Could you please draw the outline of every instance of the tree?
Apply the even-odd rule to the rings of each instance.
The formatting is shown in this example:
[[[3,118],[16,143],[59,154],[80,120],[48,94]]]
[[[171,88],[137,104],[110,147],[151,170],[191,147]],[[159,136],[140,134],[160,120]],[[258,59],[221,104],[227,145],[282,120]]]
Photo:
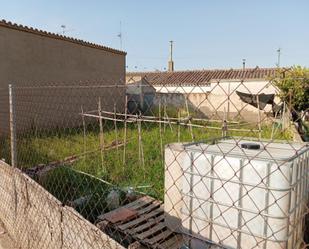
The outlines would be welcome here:
[[[273,81],[280,91],[280,96],[282,100],[291,105],[291,109],[292,108],[296,111],[301,111],[309,109],[309,69],[304,67],[298,66],[294,66],[288,69],[279,69],[277,76]]]

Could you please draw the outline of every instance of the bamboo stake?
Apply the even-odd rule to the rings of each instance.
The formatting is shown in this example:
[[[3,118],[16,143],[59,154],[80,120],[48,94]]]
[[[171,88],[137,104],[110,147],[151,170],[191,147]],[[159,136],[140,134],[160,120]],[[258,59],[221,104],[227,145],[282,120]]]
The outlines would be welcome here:
[[[195,118],[194,119],[193,116],[191,120],[196,121],[209,122],[213,122],[222,123],[222,120],[209,119]],[[147,119],[151,119],[155,120],[159,118],[156,116],[151,116],[143,115],[140,117]],[[169,117],[167,118],[163,116],[161,116],[161,120],[168,120],[166,119],[178,121],[178,117],[172,118],[174,117]],[[94,111],[90,111],[88,112],[83,114],[90,117],[96,117],[96,115],[92,115],[89,113],[93,113]],[[114,112],[103,111],[102,109],[101,113],[103,114],[107,114],[114,115]],[[136,115],[131,114],[127,114],[127,118],[128,117],[136,118]],[[229,121],[229,123],[234,124],[240,124],[240,122],[236,121]],[[121,113],[117,113],[117,116],[125,116],[125,114]],[[162,104],[161,106],[161,111],[162,109]],[[97,110],[95,111],[96,113],[97,111]]]
[[[99,122],[100,130],[99,141],[100,139],[101,159],[102,169],[105,173],[106,168],[105,170],[104,163],[104,153],[103,155],[104,147],[104,134],[102,118],[101,113],[102,109],[101,108],[101,99],[99,96],[98,108]]]
[[[138,135],[138,143],[139,157],[139,164],[141,167],[141,155],[140,140],[140,121],[137,121]],[[137,113],[136,115],[136,119],[138,117]]]
[[[171,130],[172,132],[173,130],[172,126],[170,120],[170,119],[167,113],[166,108],[167,104],[166,106],[166,102],[165,100],[164,110],[164,114],[166,121],[167,119],[167,124],[168,124]],[[164,126],[164,133],[165,131],[165,124]]]
[[[180,141],[180,108],[177,109],[178,113],[178,144]]]
[[[230,94],[231,96],[230,89],[230,83],[228,83],[228,97],[227,110],[227,114],[225,118],[225,120],[229,120],[230,118]]]
[[[227,135],[227,122],[226,120],[227,116],[225,106],[224,108],[224,113],[222,123],[222,137],[226,137]]]
[[[126,94],[125,101],[125,113],[124,111],[125,115],[124,128],[124,141],[125,145],[123,151],[123,168],[124,170],[124,166],[126,163],[126,149],[127,133],[127,106],[128,98]]]
[[[292,92],[290,88],[289,90],[289,105],[288,110],[289,108],[289,113],[292,114],[293,113],[292,108]],[[289,123],[289,128],[291,128],[291,122],[289,119],[288,125]],[[294,126],[294,121],[293,124]]]
[[[192,128],[190,114],[188,104],[188,97],[186,94],[185,103],[187,112],[188,118],[189,127],[191,135],[191,138],[193,142],[194,140],[193,130]]]
[[[145,175],[144,158],[143,147],[142,142],[141,125],[141,120],[139,120],[138,123],[138,136],[139,152],[139,161],[140,165],[143,169],[144,178],[145,180]]]
[[[271,141],[272,140],[276,130],[276,127],[275,126],[278,112],[275,113],[274,121],[272,125],[271,137]]]
[[[84,115],[82,115],[83,131],[83,146],[84,160],[86,159],[86,154],[85,156],[86,148],[86,130],[85,119]],[[84,113],[83,108],[81,105],[81,110],[82,114]]]
[[[135,118],[129,118],[127,119],[127,123],[135,123],[139,121],[140,121],[152,123],[173,124],[176,124],[177,126],[177,121],[168,121],[148,119],[142,116],[139,119],[137,115],[135,115]],[[204,128],[217,130],[221,130],[221,127],[208,126],[204,125],[192,124],[188,124],[185,120],[182,122],[180,122],[180,125],[187,126],[187,127],[190,126],[198,128]],[[99,119],[111,120],[113,121],[116,119],[104,116],[104,117],[96,115],[90,114],[85,113],[84,116],[89,117],[91,117]],[[231,131],[237,131],[250,132],[248,131],[258,132],[258,130],[248,129],[228,129]],[[124,122],[124,119],[117,118],[116,121],[119,122]]]
[[[118,132],[117,123],[116,119],[117,119],[116,113],[117,113],[116,107],[116,103],[114,103],[114,120],[115,118],[114,123],[115,135],[116,145],[116,149],[118,158],[120,158],[119,156],[118,141]]]
[[[160,144],[161,154],[162,162],[164,163],[163,147],[163,143],[162,128],[162,124],[163,123],[159,122],[159,126],[160,140]],[[161,99],[160,97],[159,108],[159,121],[161,121]]]
[[[163,113],[164,119],[166,116],[166,104],[164,104]],[[164,123],[164,134],[166,130],[166,123]]]
[[[259,96],[257,93],[257,100],[258,114],[258,124],[259,136],[260,141],[261,139],[261,120],[260,109],[259,100]]]

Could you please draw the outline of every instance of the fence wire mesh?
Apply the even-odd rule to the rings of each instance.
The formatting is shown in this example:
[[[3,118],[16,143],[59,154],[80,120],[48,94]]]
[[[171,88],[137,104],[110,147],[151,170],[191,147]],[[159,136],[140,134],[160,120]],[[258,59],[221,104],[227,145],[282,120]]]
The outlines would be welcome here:
[[[264,84],[244,80],[226,81],[213,81],[200,85],[150,85],[146,78],[128,80],[128,84],[105,84],[101,82],[73,85],[20,86],[16,85],[0,90],[0,118],[1,134],[0,151],[2,160],[15,167],[1,166],[1,191],[0,218],[14,238],[28,248],[236,248],[242,249],[255,248],[308,248],[309,154],[308,139],[308,109],[295,108],[292,91],[284,97],[272,78]],[[304,87],[308,87],[308,79],[304,78]]]

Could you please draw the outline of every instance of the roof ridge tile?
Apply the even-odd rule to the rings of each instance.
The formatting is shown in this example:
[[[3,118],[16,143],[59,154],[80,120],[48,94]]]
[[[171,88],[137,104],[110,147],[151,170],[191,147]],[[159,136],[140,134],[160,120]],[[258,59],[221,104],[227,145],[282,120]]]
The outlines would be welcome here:
[[[58,39],[65,41],[72,42],[77,44],[94,48],[103,50],[117,54],[126,55],[126,52],[111,48],[106,46],[93,43],[76,38],[62,35],[50,32],[32,27],[28,27],[27,25],[23,25],[15,23],[10,22],[12,21],[6,21],[5,19],[1,19],[3,20],[0,20],[0,27],[2,26],[8,28],[15,29],[20,31],[27,32],[39,35],[43,35],[49,37],[49,38]]]
[[[268,80],[269,77],[276,75],[278,68],[260,68],[254,67],[256,68],[236,69],[229,68],[231,69],[199,70],[193,70],[179,71],[169,72],[165,71],[161,72],[128,72],[127,76],[139,76],[143,75],[148,77],[149,83],[156,85],[180,85],[184,86],[193,85],[202,85],[208,83],[212,80],[262,80],[260,79]]]

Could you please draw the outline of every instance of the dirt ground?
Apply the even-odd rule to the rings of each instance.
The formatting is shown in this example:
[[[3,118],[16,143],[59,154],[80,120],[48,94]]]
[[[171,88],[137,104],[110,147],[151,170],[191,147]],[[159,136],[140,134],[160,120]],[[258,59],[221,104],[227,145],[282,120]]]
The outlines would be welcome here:
[[[0,249],[19,249],[21,248],[17,247],[10,237],[5,229],[5,228],[2,222],[0,220]]]

